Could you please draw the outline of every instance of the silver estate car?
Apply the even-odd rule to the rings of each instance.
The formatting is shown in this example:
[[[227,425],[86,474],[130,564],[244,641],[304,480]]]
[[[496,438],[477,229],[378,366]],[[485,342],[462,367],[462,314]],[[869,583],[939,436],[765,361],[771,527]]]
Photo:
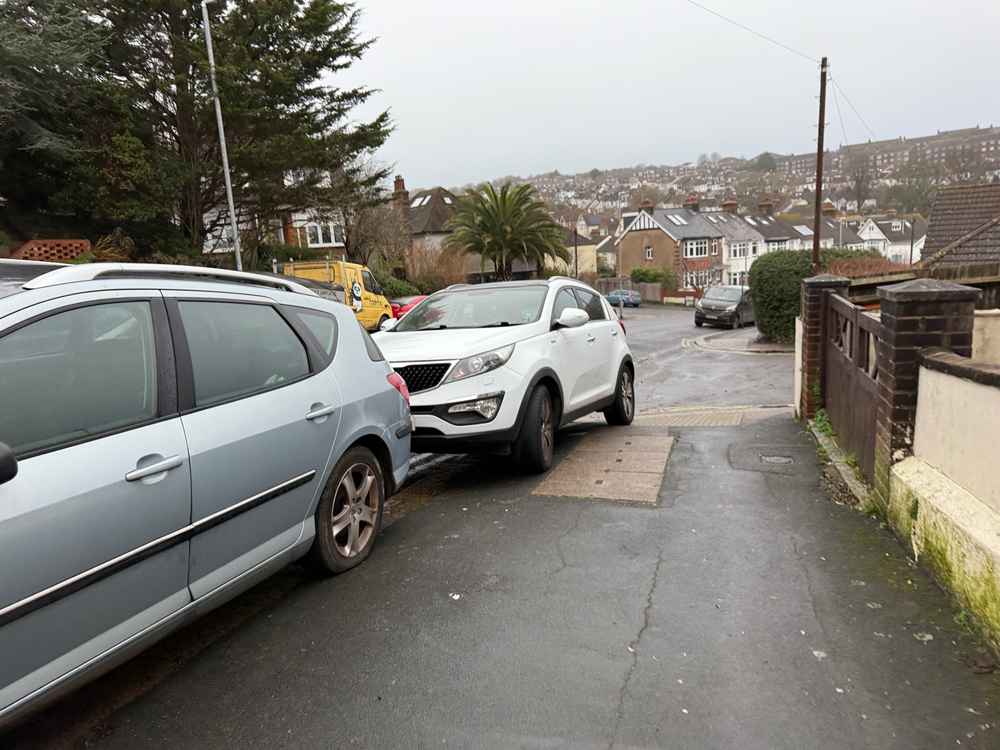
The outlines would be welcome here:
[[[0,260],[0,726],[115,665],[183,623],[229,599],[300,556],[323,573],[347,571],[368,556],[380,526],[384,501],[405,479],[409,465],[411,420],[406,389],[347,307],[319,297],[290,279],[197,268],[122,264],[95,264],[60,267]]]

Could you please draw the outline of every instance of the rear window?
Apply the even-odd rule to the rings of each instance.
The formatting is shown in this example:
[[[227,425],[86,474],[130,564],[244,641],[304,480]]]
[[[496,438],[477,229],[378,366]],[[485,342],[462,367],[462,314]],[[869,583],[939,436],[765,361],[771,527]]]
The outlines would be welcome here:
[[[368,332],[359,321],[358,325],[361,331],[367,352],[371,360],[375,362],[385,361],[385,357],[381,352],[379,348]]]
[[[0,298],[6,297],[21,291],[24,284],[31,280],[58,268],[58,265],[27,262],[7,261],[0,261]]]

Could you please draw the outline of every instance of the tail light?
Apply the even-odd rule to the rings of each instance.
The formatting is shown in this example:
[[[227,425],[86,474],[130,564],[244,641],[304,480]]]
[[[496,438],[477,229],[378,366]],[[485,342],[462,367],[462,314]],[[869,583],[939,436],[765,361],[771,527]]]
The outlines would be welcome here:
[[[391,372],[387,377],[388,382],[398,391],[408,406],[410,403],[410,395],[408,387],[404,379],[397,372]]]

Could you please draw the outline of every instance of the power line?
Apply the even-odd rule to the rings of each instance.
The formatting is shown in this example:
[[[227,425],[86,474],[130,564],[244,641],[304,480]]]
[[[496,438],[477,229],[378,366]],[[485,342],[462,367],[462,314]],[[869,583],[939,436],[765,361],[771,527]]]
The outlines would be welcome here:
[[[877,136],[861,115],[850,99],[840,86],[836,80],[833,80],[833,84],[834,88],[838,89],[840,93],[851,108],[862,124],[871,136],[873,140],[878,140]]]
[[[690,4],[754,35],[770,43],[780,47],[796,55],[818,64],[820,61],[816,58],[795,49],[744,24],[726,16],[693,0],[685,0]]]
[[[833,97],[842,131],[843,143],[846,146],[849,142],[844,125],[844,122],[836,91],[836,87],[832,88]]]

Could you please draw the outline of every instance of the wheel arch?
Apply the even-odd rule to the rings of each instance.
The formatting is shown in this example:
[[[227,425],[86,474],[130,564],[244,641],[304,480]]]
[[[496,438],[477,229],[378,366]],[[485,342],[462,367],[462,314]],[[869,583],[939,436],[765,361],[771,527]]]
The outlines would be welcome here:
[[[548,389],[553,399],[560,419],[564,411],[565,401],[561,381],[554,370],[548,367],[544,367],[534,374],[525,390],[518,417],[518,434],[522,425],[529,399],[537,386],[542,385]]]

